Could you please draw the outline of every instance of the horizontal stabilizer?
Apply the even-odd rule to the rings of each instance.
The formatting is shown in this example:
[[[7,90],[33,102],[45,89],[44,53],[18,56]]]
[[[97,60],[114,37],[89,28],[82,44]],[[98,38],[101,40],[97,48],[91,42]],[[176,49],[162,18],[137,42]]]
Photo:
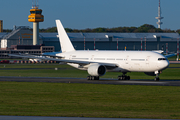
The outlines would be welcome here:
[[[172,57],[177,55],[177,53],[173,53],[175,54],[170,54],[164,56],[167,58]]]

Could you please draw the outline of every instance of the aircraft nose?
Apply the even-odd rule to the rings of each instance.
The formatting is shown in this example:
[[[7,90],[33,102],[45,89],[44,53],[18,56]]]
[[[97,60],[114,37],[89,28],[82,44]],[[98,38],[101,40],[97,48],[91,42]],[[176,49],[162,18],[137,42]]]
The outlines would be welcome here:
[[[167,59],[166,62],[165,66],[168,67],[169,65],[169,61]]]
[[[169,65],[169,61],[167,60],[165,61],[163,61],[163,69],[166,69]]]
[[[157,67],[158,65],[158,68],[162,70],[166,69],[169,65],[169,61],[167,60],[161,60],[163,61],[159,61]]]

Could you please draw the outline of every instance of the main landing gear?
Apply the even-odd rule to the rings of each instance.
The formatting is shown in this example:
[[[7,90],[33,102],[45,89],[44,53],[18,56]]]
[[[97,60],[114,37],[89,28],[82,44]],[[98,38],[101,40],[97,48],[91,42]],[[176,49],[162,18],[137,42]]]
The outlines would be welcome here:
[[[123,73],[123,75],[119,76],[118,75],[118,80],[130,80],[130,76],[124,75],[127,73]]]
[[[87,76],[87,80],[99,80],[99,76]]]

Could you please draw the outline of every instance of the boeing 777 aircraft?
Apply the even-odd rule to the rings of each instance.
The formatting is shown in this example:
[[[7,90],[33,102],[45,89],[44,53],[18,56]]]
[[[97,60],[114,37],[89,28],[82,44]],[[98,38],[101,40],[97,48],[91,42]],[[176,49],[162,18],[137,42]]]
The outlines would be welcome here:
[[[89,75],[87,78],[89,80],[99,80],[99,77],[105,75],[106,72],[120,72],[123,74],[120,76],[118,76],[118,80],[130,80],[130,76],[125,75],[128,72],[143,72],[148,75],[155,76],[155,80],[158,81],[159,79],[159,74],[165,69],[169,66],[169,62],[166,57],[159,53],[154,51],[113,51],[91,50],[75,50],[65,30],[60,21],[61,20],[56,20],[56,22],[58,33],[61,49],[62,52],[51,55],[49,54],[50,57],[39,57],[31,55],[21,55],[9,54],[9,56],[20,57],[22,57],[36,59],[50,60],[63,62],[68,64],[69,65],[81,70],[87,70],[87,71]]]

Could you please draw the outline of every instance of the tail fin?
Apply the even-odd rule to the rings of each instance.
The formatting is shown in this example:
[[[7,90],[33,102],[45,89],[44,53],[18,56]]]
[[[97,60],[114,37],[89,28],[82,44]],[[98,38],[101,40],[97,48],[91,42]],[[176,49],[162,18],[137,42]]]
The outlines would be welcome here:
[[[75,51],[75,50],[68,36],[67,35],[67,34],[63,26],[62,25],[61,21],[60,20],[56,20],[56,22],[58,33],[60,43],[61,49],[62,52],[66,52]]]

